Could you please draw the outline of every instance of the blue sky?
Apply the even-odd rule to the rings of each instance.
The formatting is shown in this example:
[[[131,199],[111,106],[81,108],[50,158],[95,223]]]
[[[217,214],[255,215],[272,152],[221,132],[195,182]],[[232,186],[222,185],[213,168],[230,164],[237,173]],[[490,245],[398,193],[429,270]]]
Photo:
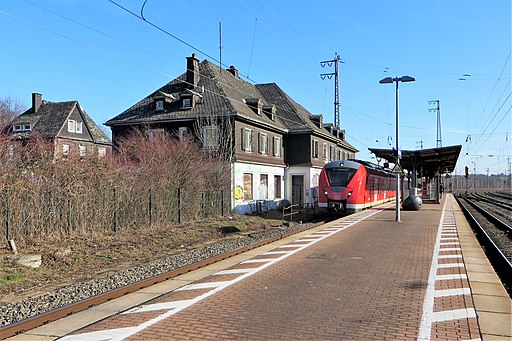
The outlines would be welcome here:
[[[327,2],[278,0],[186,1],[147,0],[144,10],[145,18],[190,45],[185,44],[140,20],[107,0],[0,0],[0,30],[4,47],[0,57],[0,97],[13,96],[30,105],[31,92],[39,92],[49,101],[77,100],[93,119],[100,125],[185,71],[186,57],[195,52],[199,58],[219,63],[219,21],[222,21],[222,63],[237,67],[240,73],[257,83],[275,82],[312,113],[324,115],[324,122],[333,122],[334,81],[320,78],[320,73],[332,72],[334,68],[322,68],[319,62],[332,59],[337,52],[345,63],[340,65],[341,127],[347,131],[347,141],[360,150],[358,158],[372,160],[367,148],[388,148],[395,145],[395,85],[380,85],[378,81],[384,77],[408,75],[417,78],[414,83],[400,83],[400,144],[402,149],[432,148],[436,146],[436,113],[428,111],[430,100],[440,100],[443,146],[462,145],[463,149],[457,167],[459,175],[466,164],[473,169],[476,161],[479,173],[502,173],[507,167],[507,158],[512,157],[511,80],[511,0],[478,1],[474,0],[389,1],[349,0]],[[115,0],[120,5],[139,15],[144,0]]]

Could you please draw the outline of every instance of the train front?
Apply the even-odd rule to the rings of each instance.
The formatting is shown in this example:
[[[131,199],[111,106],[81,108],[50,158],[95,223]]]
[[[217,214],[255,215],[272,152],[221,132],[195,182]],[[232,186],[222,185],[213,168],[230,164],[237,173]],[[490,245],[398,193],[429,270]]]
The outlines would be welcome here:
[[[356,199],[357,194],[360,183],[355,175],[360,167],[364,168],[359,163],[352,161],[345,160],[341,161],[334,161],[326,164],[320,173],[319,184],[319,205],[320,209],[332,212],[346,213],[347,203],[350,203]]]

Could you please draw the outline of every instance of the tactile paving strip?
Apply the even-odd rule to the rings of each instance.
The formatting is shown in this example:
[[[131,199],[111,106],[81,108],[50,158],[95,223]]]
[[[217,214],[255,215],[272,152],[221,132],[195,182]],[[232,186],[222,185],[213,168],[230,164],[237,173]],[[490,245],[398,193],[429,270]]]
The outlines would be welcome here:
[[[454,212],[451,201],[447,200],[443,209],[433,256],[428,286],[424,302],[423,314],[419,332],[418,340],[444,339],[449,340],[480,340],[480,333],[472,298],[456,225]]]

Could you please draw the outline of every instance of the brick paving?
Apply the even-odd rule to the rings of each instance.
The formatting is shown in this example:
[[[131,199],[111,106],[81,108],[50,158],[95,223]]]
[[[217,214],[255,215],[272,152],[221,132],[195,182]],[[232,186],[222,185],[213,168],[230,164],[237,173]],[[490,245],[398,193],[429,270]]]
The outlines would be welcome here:
[[[234,266],[131,310],[75,332],[77,339],[94,330],[105,332],[110,328],[120,338],[131,340],[177,340],[186,339],[259,340],[338,340],[342,339],[373,340],[417,340],[422,326],[426,329],[424,339],[475,339],[479,334],[476,318],[457,315],[474,308],[470,297],[459,291],[468,287],[463,267],[456,266],[461,260],[451,215],[444,213],[443,233],[438,233],[443,205],[425,204],[419,212],[401,212],[402,223],[394,222],[394,207],[378,212],[371,210],[335,222],[328,228]],[[432,301],[425,315],[423,309],[430,289],[433,293]],[[435,264],[434,281],[431,277],[432,255],[442,256]],[[94,339],[108,338],[106,334],[87,334]],[[131,328],[119,329],[128,326],[125,321],[133,321]],[[141,327],[143,322],[150,324],[146,329]]]

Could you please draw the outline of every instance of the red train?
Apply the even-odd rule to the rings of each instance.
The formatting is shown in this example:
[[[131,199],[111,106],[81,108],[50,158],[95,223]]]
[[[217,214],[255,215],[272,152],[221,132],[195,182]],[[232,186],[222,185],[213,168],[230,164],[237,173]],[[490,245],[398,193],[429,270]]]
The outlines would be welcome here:
[[[394,174],[368,162],[353,159],[349,160],[333,161],[325,165],[320,174],[318,196],[319,208],[323,211],[346,213],[353,213],[384,202],[394,200],[396,193],[396,178]]]

